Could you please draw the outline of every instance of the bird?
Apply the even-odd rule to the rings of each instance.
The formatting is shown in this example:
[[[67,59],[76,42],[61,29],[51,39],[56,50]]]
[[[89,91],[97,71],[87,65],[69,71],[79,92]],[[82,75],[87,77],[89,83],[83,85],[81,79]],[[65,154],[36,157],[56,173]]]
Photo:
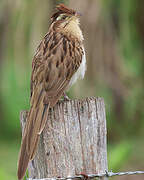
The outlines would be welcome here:
[[[84,46],[84,39],[80,25],[80,18],[81,14],[78,12],[65,6],[64,4],[57,5],[55,10],[51,17],[51,22],[48,31],[44,37],[41,41],[37,49],[32,61],[32,68],[30,88],[31,92],[30,97],[30,110],[28,114],[24,131],[22,138],[18,161],[18,168],[17,172],[18,180],[22,180],[25,175],[28,164],[34,157],[36,153],[38,144],[39,142],[40,136],[45,126],[50,108],[54,107],[59,100],[63,97],[67,99],[66,93],[75,82],[79,79],[83,79],[85,74],[86,68],[86,58]]]

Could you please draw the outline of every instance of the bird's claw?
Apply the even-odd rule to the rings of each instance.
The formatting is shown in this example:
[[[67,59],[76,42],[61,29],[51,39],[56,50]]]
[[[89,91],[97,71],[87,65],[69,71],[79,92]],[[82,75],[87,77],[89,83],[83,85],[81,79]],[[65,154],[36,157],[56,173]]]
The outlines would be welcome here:
[[[70,99],[66,94],[66,93],[63,94],[64,98],[64,101],[70,101]]]

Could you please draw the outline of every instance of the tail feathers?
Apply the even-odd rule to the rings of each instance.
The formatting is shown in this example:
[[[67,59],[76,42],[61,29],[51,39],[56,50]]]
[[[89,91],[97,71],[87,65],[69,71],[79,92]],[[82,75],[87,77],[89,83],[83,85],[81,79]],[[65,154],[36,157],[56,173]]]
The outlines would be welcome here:
[[[18,163],[18,173],[17,171],[18,180],[22,180],[22,179],[25,174],[29,161],[30,158],[26,150],[26,137],[24,137],[22,143],[21,148],[20,155]]]
[[[49,105],[41,105],[44,107],[37,109],[36,117],[34,125],[32,124],[31,123],[30,130],[30,136],[27,136],[27,150],[29,153],[31,161],[33,159],[36,152],[38,143],[39,141],[40,135],[42,132],[45,126],[47,120],[48,114]]]
[[[35,155],[40,137],[40,135],[44,128],[47,120],[49,107],[49,104],[44,104],[43,101],[45,94],[41,89],[37,89],[34,94],[32,98],[33,103],[32,104],[28,117],[26,123],[22,140],[21,148],[20,153],[18,164],[18,179],[21,180],[25,174],[29,161],[33,159]],[[35,98],[35,102],[34,100]]]

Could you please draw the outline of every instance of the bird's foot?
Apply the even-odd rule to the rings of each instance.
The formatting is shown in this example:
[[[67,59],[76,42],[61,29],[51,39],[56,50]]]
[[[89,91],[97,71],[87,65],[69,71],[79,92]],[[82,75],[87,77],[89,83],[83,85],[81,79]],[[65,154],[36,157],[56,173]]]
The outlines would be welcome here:
[[[66,94],[65,92],[63,93],[64,101],[70,101],[70,99]]]

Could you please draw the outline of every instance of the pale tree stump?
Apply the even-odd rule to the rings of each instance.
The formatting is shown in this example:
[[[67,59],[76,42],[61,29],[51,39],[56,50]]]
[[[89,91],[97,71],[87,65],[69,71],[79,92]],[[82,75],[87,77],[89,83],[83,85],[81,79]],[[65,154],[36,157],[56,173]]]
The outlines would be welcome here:
[[[63,101],[58,103],[54,108],[49,111],[49,115],[47,119],[46,127],[45,128],[41,135],[39,146],[34,160],[29,163],[28,171],[29,173],[29,178],[36,179],[59,177],[64,177],[73,176],[81,173],[90,174],[105,173],[106,170],[108,170],[107,163],[107,157],[106,126],[105,107],[104,102],[102,98],[88,98],[84,100],[77,100]],[[21,124],[23,130],[26,121],[27,111],[23,111],[21,114]],[[102,179],[107,179],[106,177]]]

